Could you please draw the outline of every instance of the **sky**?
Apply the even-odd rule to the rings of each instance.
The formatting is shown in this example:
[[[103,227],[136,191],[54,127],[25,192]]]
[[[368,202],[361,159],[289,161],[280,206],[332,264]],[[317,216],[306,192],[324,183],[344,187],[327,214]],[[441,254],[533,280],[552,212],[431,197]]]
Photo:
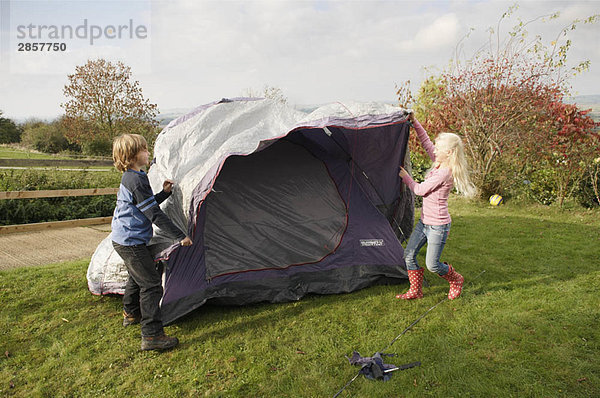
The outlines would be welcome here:
[[[490,40],[490,26],[503,37],[521,20],[525,22],[559,11],[561,16],[552,20],[538,20],[527,25],[530,38],[540,34],[545,45],[557,39],[559,31],[574,20],[600,13],[600,1],[520,1],[509,19],[498,25],[499,18],[516,2],[512,1],[403,1],[346,0],[330,1],[288,0],[234,1],[181,0],[63,1],[0,0],[0,109],[5,117],[21,120],[32,117],[50,119],[62,115],[63,91],[68,75],[89,59],[104,58],[110,61],[122,61],[132,68],[133,78],[139,81],[144,95],[164,113],[189,109],[225,97],[243,96],[249,92],[258,93],[266,86],[279,88],[292,105],[320,104],[340,101],[395,102],[396,86],[410,79],[412,91],[416,92],[423,79],[447,68],[459,42],[464,45],[462,54],[466,59]],[[571,80],[573,95],[600,94],[600,23],[579,25],[567,36],[573,42],[568,59],[574,62],[590,60],[589,70]],[[53,47],[36,51],[27,51],[27,43],[53,43]]]

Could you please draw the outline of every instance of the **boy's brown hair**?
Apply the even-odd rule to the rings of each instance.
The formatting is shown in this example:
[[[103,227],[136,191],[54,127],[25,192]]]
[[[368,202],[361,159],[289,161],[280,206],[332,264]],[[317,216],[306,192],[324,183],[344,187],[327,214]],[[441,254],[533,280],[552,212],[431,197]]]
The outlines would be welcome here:
[[[146,139],[142,136],[137,134],[124,134],[115,138],[113,142],[113,152],[112,150],[114,164],[115,168],[121,172],[125,172],[136,161],[136,157],[139,152],[148,148]]]

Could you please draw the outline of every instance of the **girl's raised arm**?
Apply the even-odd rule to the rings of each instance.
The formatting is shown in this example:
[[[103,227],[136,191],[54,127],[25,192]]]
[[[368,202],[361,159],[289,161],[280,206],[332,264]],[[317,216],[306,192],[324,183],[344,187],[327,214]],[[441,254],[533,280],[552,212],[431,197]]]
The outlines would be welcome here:
[[[413,118],[412,122],[418,137],[423,147],[426,151],[432,161],[435,162],[436,158],[434,151],[434,145],[431,141],[427,133],[422,126],[417,120]]]

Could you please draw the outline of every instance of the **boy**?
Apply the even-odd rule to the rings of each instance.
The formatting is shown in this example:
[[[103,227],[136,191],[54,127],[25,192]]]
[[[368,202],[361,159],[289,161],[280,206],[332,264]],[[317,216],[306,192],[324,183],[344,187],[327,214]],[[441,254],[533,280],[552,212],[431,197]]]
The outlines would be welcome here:
[[[147,175],[141,168],[147,166],[149,154],[146,140],[142,136],[135,134],[124,134],[115,138],[113,145],[113,158],[115,167],[123,173],[112,222],[112,235],[113,246],[124,261],[129,275],[123,298],[123,327],[140,322],[142,335],[141,350],[163,350],[172,348],[178,345],[178,339],[164,334],[159,303],[163,293],[161,275],[147,246],[153,234],[152,225],[153,223],[180,241],[182,246],[188,246],[193,243],[160,209],[159,204],[170,196],[173,184],[169,179],[163,182],[163,191],[153,196]]]

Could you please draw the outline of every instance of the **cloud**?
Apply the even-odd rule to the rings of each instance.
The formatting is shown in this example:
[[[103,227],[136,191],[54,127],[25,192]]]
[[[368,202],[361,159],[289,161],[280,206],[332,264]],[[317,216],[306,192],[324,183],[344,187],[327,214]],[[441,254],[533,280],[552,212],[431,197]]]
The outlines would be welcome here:
[[[80,50],[74,58],[55,59],[48,57],[21,66],[38,74],[53,68],[63,71],[63,75],[43,76],[13,74],[0,77],[1,98],[11,98],[10,102],[0,104],[7,114],[60,113],[58,104],[63,101],[61,88],[68,74],[87,57],[103,56],[113,60],[121,59],[130,65],[146,96],[162,110],[190,107],[223,97],[240,95],[248,88],[260,89],[266,84],[281,88],[292,103],[317,103],[341,100],[374,101],[394,101],[395,83],[411,80],[415,90],[424,76],[423,66],[441,70],[447,65],[457,43],[471,28],[475,28],[465,47],[465,56],[488,42],[487,28],[496,25],[500,16],[512,4],[504,1],[350,1],[219,1],[174,0],[152,2],[151,19],[144,14],[150,7],[136,7],[136,21],[150,21],[150,50],[137,52],[121,43],[115,48],[100,45]],[[563,12],[557,24],[531,24],[531,33],[555,37],[555,32],[571,20],[592,14],[595,3],[583,1],[557,2],[527,1],[514,13],[525,21],[561,8]],[[599,26],[582,26],[573,31],[572,59],[591,59],[593,69],[600,60],[600,47],[588,45],[597,41]],[[592,93],[598,82],[592,69],[574,82]],[[114,13],[103,15],[98,7],[98,21],[112,21]],[[518,20],[512,19],[500,27],[504,35]]]
[[[431,24],[420,29],[415,35],[413,49],[425,51],[435,51],[456,44],[461,27],[458,18],[454,13],[450,13],[433,20]]]

